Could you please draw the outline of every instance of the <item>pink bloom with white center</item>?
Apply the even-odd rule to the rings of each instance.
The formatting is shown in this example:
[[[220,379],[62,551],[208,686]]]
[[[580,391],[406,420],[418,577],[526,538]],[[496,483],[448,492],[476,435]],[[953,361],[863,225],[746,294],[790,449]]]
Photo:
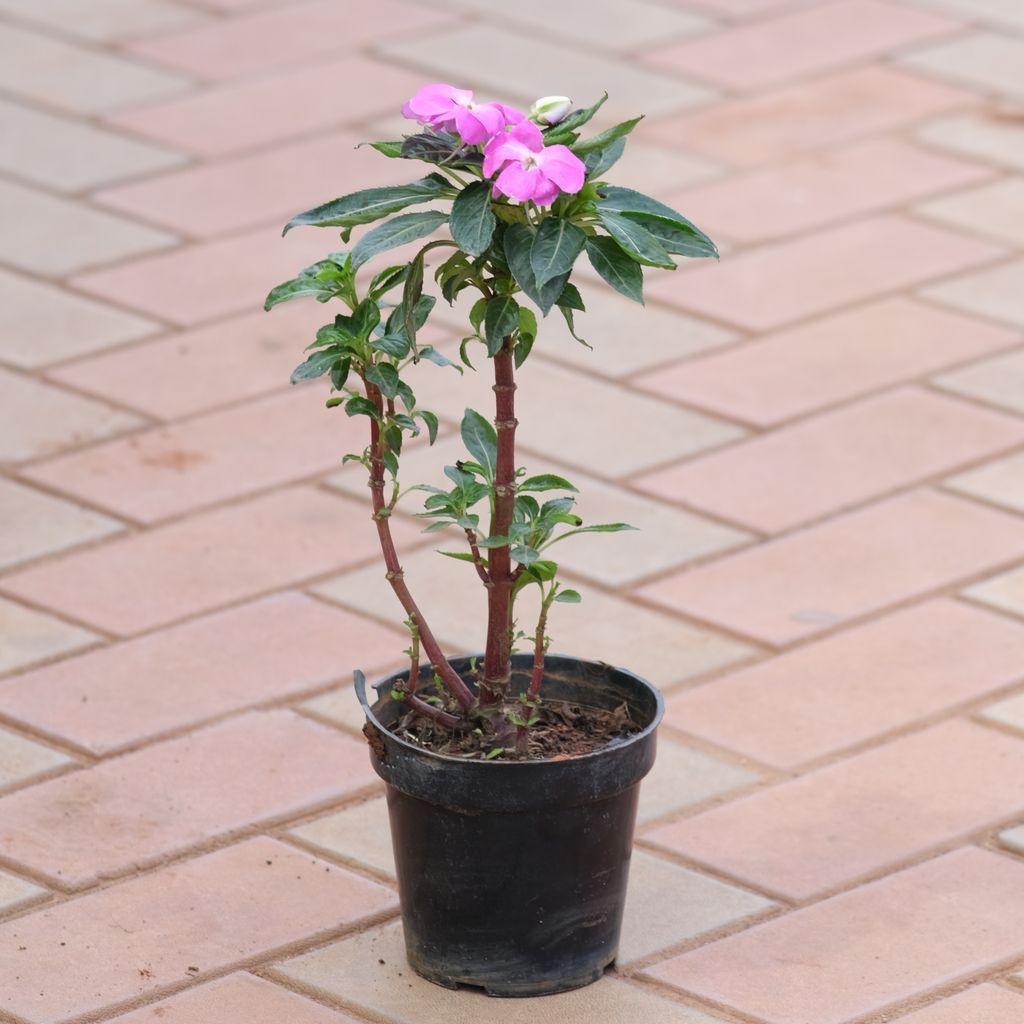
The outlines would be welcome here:
[[[467,144],[475,145],[484,142],[496,133],[503,132],[508,125],[516,124],[524,120],[526,115],[515,108],[499,103],[474,103],[472,91],[458,89],[442,82],[423,86],[402,108],[403,116],[435,129],[447,131],[456,131]]]
[[[494,195],[502,194],[519,201],[532,200],[540,206],[550,205],[561,192],[576,193],[583,187],[586,171],[584,163],[564,145],[558,144],[545,147],[542,134],[537,125],[530,121],[522,121],[507,131],[496,135],[485,145],[483,171],[488,178],[501,168],[493,188]]]

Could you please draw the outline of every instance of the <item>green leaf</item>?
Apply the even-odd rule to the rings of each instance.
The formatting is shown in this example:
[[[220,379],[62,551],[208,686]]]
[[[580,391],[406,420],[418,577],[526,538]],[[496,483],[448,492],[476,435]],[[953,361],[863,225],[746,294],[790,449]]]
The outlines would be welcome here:
[[[491,183],[481,181],[472,183],[460,192],[453,204],[450,217],[450,227],[452,238],[463,251],[474,257],[482,254],[489,246],[493,237],[497,221],[491,207]]]
[[[427,429],[430,446],[434,444],[437,438],[438,430],[438,418],[434,413],[427,410],[418,410],[416,413],[423,421]]]
[[[353,396],[348,400],[345,410],[347,415],[351,417],[358,415],[367,415],[376,420],[380,421],[380,415],[374,403],[362,396]]]
[[[622,122],[588,139],[576,142],[571,148],[578,157],[593,151],[602,149],[611,143],[628,135],[643,118],[644,115]]]
[[[599,213],[605,211],[618,212],[637,220],[661,241],[667,251],[690,256],[718,256],[717,248],[711,239],[684,216],[665,204],[635,190],[614,186],[603,186],[597,206]]]
[[[521,289],[540,309],[543,315],[547,315],[561,293],[568,278],[567,274],[551,279],[542,288],[538,287],[531,261],[531,254],[534,238],[534,230],[524,224],[512,224],[506,230],[504,236],[504,250],[507,263],[514,278]]]
[[[430,234],[448,220],[448,215],[438,210],[400,215],[376,227],[363,236],[353,248],[351,255],[353,269],[360,267],[377,254],[418,239]]]
[[[641,267],[623,252],[619,245],[611,238],[598,236],[589,238],[586,244],[587,254],[594,269],[609,285],[622,294],[642,304],[643,300],[642,288],[643,278]]]
[[[565,589],[557,592],[553,600],[556,602],[567,603],[579,603],[583,600],[581,596],[577,591],[570,589]]]
[[[537,492],[551,490],[567,490],[573,492],[578,490],[573,484],[564,478],[555,474],[547,473],[530,477],[517,484],[516,492]]]
[[[520,307],[512,297],[507,295],[493,298],[488,301],[484,320],[486,344],[489,356],[493,356],[499,352],[504,342],[504,338],[518,328]]]
[[[472,563],[475,561],[474,556],[468,552],[458,552],[438,551],[437,553],[441,554],[447,557]]]
[[[598,210],[601,224],[629,257],[638,263],[665,269],[675,269],[675,264],[659,241],[641,225],[634,220],[620,213]]]
[[[407,264],[389,266],[376,274],[371,281],[368,291],[368,295],[373,298],[378,298],[403,280],[407,270]]]
[[[417,321],[417,308],[422,297],[425,250],[421,250],[410,264],[404,285],[401,307],[402,315],[401,325],[414,353],[416,349],[416,331],[423,321]]]
[[[584,160],[588,179],[597,179],[613,166],[623,155],[626,145],[626,139],[623,137],[600,149],[593,150],[585,155]]]
[[[510,557],[514,560],[524,565],[528,566],[540,559],[540,552],[533,548],[527,545],[515,545],[510,550]]]
[[[406,138],[402,145],[401,156],[410,159],[417,159],[427,162],[446,165],[456,169],[482,165],[483,159],[482,154],[473,152],[465,147],[460,138],[454,134],[441,132],[430,132],[417,134]]]
[[[343,358],[331,368],[330,376],[334,390],[339,391],[343,388],[349,374],[351,362],[350,358]]]
[[[573,338],[578,342],[588,348],[593,348],[588,342],[577,334],[575,330],[574,313],[573,307],[559,303],[558,307],[565,320],[568,329]]]
[[[542,288],[548,281],[569,273],[586,240],[586,233],[569,221],[559,217],[548,217],[542,223],[533,241],[530,256],[530,261],[537,287]]]
[[[536,338],[538,331],[538,326],[536,317],[532,311],[528,307],[522,306],[519,309],[519,320],[518,329],[521,337]]]
[[[391,399],[396,398],[400,381],[396,368],[388,363],[377,363],[366,370],[365,379],[370,383],[376,385],[385,397]]]
[[[404,358],[410,350],[409,340],[402,335],[386,334],[371,341],[372,347],[395,358]]]
[[[461,437],[470,454],[482,468],[484,477],[490,482],[494,481],[497,459],[497,434],[493,425],[475,410],[466,409],[461,425]]]
[[[327,399],[325,404],[327,408],[333,408],[344,403],[347,400],[342,396],[334,396]]]
[[[365,143],[359,145],[367,145],[386,156],[390,158],[397,158],[402,156],[403,139],[394,141],[384,141]]]
[[[293,371],[289,381],[293,384],[319,377],[328,372],[339,359],[339,353],[337,349],[316,351]]]
[[[284,234],[296,226],[312,226],[323,227],[332,226],[349,227],[374,221],[411,205],[427,202],[451,191],[453,187],[451,183],[438,174],[432,174],[407,185],[370,188],[353,193],[301,213],[292,218],[284,228]]]
[[[460,374],[464,372],[461,368],[432,346],[425,346],[419,350],[418,355],[420,359],[424,359],[436,365],[443,367],[449,366],[455,368]]]
[[[564,287],[557,301],[557,305],[582,312],[587,311],[581,295],[577,287],[571,283],[567,283]]]
[[[273,288],[267,296],[264,305],[264,310],[268,311],[275,306],[284,302],[303,297],[314,297],[321,301],[331,297],[336,293],[335,289],[330,283],[311,277],[300,277],[283,283]]]

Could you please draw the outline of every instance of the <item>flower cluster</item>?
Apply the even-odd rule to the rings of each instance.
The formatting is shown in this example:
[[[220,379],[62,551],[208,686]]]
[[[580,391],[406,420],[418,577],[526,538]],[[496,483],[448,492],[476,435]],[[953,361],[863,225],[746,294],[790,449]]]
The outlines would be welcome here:
[[[569,110],[571,103],[566,96],[545,97],[535,103],[529,118],[521,110],[496,102],[476,103],[472,92],[441,83],[434,83],[421,88],[402,108],[403,115],[435,131],[456,132],[466,145],[483,147],[485,177],[494,177],[493,196],[503,195],[520,202],[532,201],[539,206],[548,206],[562,193],[574,194],[583,187],[586,171],[584,163],[563,144],[546,145],[537,121],[549,125],[557,123]]]

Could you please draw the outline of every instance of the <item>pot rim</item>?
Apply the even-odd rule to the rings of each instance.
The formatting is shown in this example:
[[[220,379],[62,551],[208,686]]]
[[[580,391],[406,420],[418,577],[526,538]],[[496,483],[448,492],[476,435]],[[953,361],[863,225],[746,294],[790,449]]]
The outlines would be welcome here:
[[[421,756],[428,756],[445,763],[473,766],[473,771],[485,766],[507,770],[514,766],[520,769],[557,765],[576,765],[612,752],[624,750],[647,739],[658,727],[663,719],[665,708],[664,697],[659,688],[645,678],[626,668],[606,662],[549,652],[547,658],[600,666],[628,677],[654,696],[655,708],[650,722],[640,730],[620,742],[614,742],[586,753],[559,760],[552,758],[525,760],[492,760],[472,759],[439,753],[411,743],[399,736],[377,718],[366,697],[366,675],[358,670],[354,674],[354,684],[357,696],[367,720],[393,743]],[[378,683],[371,684],[378,693],[378,702],[386,698],[380,691],[387,683],[404,672],[398,671],[386,676]],[[464,654],[449,660],[456,662],[473,658],[482,659],[484,654]],[[533,654],[526,653],[512,657],[522,657],[532,662]]]

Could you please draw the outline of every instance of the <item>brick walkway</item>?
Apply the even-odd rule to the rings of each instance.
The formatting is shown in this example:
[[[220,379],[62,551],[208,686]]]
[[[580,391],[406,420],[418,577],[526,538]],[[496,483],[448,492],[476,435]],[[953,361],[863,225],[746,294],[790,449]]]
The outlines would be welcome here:
[[[1024,1012],[1024,758],[1024,11],[1019,0],[514,0],[277,0],[0,0],[0,461],[0,1021],[213,1024],[476,1024],[854,1024],[1021,1024]],[[530,467],[567,472],[582,485],[584,516],[632,520],[641,532],[566,546],[565,563],[586,599],[553,619],[556,649],[630,665],[666,689],[668,710],[658,766],[647,785],[619,969],[589,990],[539,1001],[501,1003],[429,987],[403,965],[383,801],[360,739],[350,669],[387,670],[405,643],[377,564],[361,471],[338,460],[362,442],[357,427],[286,378],[324,312],[314,305],[259,312],[265,290],[329,248],[326,232],[279,233],[288,214],[383,176],[404,181],[414,171],[352,144],[395,134],[397,106],[422,82],[441,78],[527,104],[535,93],[610,94],[609,118],[648,111],[618,179],[666,198],[723,241],[724,260],[650,278],[648,312],[591,286],[587,353],[553,323],[523,373],[521,442]],[[410,576],[452,651],[479,648],[482,622],[466,567],[440,558],[408,517],[396,526]],[[447,424],[438,451],[410,454],[410,477],[433,474],[460,452],[453,427],[488,385],[424,367],[417,393]],[[535,456],[550,436],[561,437],[564,468]],[[440,310],[433,340],[450,345],[457,322]]]

